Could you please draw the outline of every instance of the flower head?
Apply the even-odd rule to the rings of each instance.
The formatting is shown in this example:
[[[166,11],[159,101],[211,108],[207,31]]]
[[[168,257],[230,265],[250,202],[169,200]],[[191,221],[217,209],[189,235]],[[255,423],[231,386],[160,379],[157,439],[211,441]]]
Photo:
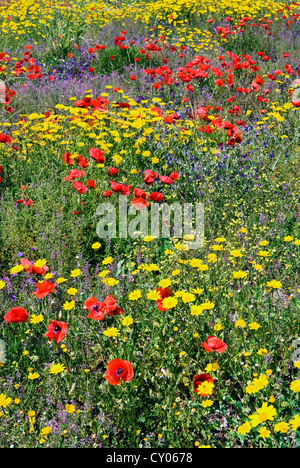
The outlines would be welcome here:
[[[35,324],[43,322],[44,318],[45,317],[41,314],[38,315],[32,314],[30,320],[30,322],[31,324]]]
[[[47,296],[49,293],[54,292],[55,284],[49,281],[44,281],[40,283],[35,284],[37,289],[33,293],[31,293],[35,295],[37,299],[40,299]]]
[[[193,380],[193,384],[194,392],[200,394],[200,395],[205,397],[210,395],[213,393],[213,389],[214,385],[213,382],[213,378],[208,374],[199,374],[195,376]]]
[[[251,431],[252,427],[250,423],[250,422],[247,421],[247,422],[242,425],[238,427],[238,430],[237,428],[239,434],[244,435],[248,434]]]
[[[134,372],[131,364],[129,361],[118,359],[114,359],[109,362],[107,370],[104,377],[110,384],[115,386],[120,384],[120,379],[127,383],[131,381],[134,375]]]
[[[54,374],[56,375],[64,371],[65,370],[65,366],[61,364],[54,364],[56,365],[52,365],[49,371],[50,374]]]
[[[273,405],[268,406],[268,403],[264,402],[260,409],[259,407],[257,411],[257,412],[249,417],[251,421],[252,426],[255,427],[264,422],[268,420],[272,420],[275,418],[273,417],[277,415],[277,412]]]
[[[8,405],[12,403],[12,399],[8,397],[6,397],[6,395],[2,393],[1,395],[0,393],[0,407],[6,408]]]
[[[27,322],[29,315],[27,311],[24,308],[20,307],[17,307],[10,309],[8,313],[4,316],[4,320],[6,321],[6,325],[9,323],[16,323]]]
[[[202,346],[206,351],[211,352],[215,351],[218,353],[222,353],[227,349],[228,345],[226,345],[223,341],[218,338],[213,336],[209,336],[206,341],[207,342],[202,343]]]
[[[110,327],[112,328],[108,328],[108,329],[103,331],[103,334],[108,337],[118,337],[116,336],[120,335],[120,331],[116,328],[114,327]]]
[[[45,335],[48,339],[50,342],[53,338],[56,343],[60,343],[66,335],[68,328],[67,324],[65,322],[61,321],[58,322],[53,320],[50,320],[50,326],[49,324],[47,328],[47,332]]]
[[[282,285],[280,281],[273,280],[269,282],[267,282],[267,286],[274,289],[278,289],[282,287]]]

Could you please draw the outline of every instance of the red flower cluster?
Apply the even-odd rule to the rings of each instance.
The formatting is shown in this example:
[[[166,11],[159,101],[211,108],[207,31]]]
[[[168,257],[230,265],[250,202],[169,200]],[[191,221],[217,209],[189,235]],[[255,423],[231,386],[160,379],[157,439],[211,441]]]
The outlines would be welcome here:
[[[25,272],[33,274],[39,274],[43,276],[44,276],[47,271],[49,271],[49,266],[48,268],[45,264],[43,267],[38,267],[36,266],[31,262],[25,258],[21,258],[20,262],[21,264],[24,268]]]
[[[79,154],[77,158],[77,162],[79,166],[83,170],[74,169],[70,171],[68,176],[63,179],[65,181],[72,181],[73,187],[79,194],[83,194],[87,192],[89,188],[94,189],[96,188],[96,181],[89,179],[86,186],[81,182],[75,181],[75,179],[79,179],[85,176],[85,172],[83,169],[86,169],[90,164],[87,159],[83,157]],[[99,163],[105,163],[105,157],[103,156],[104,152],[102,150],[95,148],[90,148],[89,153],[93,160]],[[73,165],[74,161],[72,157],[71,153],[63,153],[63,161],[69,166]],[[109,169],[113,170],[112,168]]]
[[[135,197],[131,202],[131,204],[137,208],[139,210],[143,207],[147,207],[150,205],[149,204],[146,200],[147,195],[142,189],[136,188],[134,190]],[[163,194],[159,192],[154,192],[148,195],[148,199],[151,201],[160,202],[163,200]]]
[[[34,201],[27,199],[19,199],[18,201],[17,199],[15,203],[19,204],[23,204],[23,206],[28,206],[32,207],[34,205]]]
[[[123,314],[124,313],[122,309],[116,305],[116,299],[112,295],[108,295],[103,302],[99,302],[95,297],[91,297],[84,302],[83,308],[90,311],[88,318],[95,320],[103,320],[106,313],[110,316]]]
[[[73,102],[76,107],[88,109],[88,108],[92,108],[94,110],[107,110],[107,107],[109,103],[109,101],[101,96],[94,99],[88,98],[86,97],[81,100]]]

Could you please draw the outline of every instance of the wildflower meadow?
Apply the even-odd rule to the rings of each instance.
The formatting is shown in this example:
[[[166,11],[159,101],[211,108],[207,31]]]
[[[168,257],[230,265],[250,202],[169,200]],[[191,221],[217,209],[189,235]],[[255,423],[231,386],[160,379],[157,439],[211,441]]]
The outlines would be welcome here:
[[[300,165],[300,3],[288,1],[239,0],[0,0],[0,448],[85,448],[138,449],[256,448],[299,448],[300,335],[299,320],[300,294],[299,261],[300,235],[299,169]]]

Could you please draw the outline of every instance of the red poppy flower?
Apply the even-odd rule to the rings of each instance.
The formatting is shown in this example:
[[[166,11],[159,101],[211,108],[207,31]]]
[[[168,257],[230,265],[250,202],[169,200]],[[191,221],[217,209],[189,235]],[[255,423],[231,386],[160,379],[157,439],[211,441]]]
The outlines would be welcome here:
[[[169,124],[173,123],[174,119],[174,117],[170,115],[166,116],[164,118],[165,123],[169,123]],[[153,86],[154,88],[154,85]]]
[[[130,362],[119,359],[114,359],[109,362],[107,371],[104,376],[108,383],[115,386],[120,384],[120,379],[127,383],[131,381],[134,375],[134,371]]]
[[[139,198],[146,198],[147,194],[141,189],[137,188],[135,188],[134,191],[135,196]]]
[[[192,85],[190,84],[188,84],[185,89],[186,90],[192,92],[194,92],[194,89]],[[178,55],[180,56],[183,54]]]
[[[162,113],[161,109],[160,109],[156,107],[152,107],[151,110],[151,112],[158,114],[159,117],[160,115],[161,117]]]
[[[6,325],[9,323],[16,323],[27,322],[29,315],[27,311],[23,308],[19,307],[15,307],[15,308],[10,309],[8,313],[4,316],[4,320],[6,321]]]
[[[12,138],[7,135],[3,134],[0,134],[0,143],[6,143],[10,144],[12,140]]]
[[[174,182],[174,181],[171,177],[165,176],[159,176],[159,178],[162,183],[169,184],[173,184]]]
[[[156,300],[157,308],[161,311],[166,311],[167,309],[162,306],[162,302],[164,298],[170,297],[172,295],[172,291],[171,289],[167,287],[168,288],[163,288],[159,287],[161,288],[156,289],[156,292],[159,292],[161,299],[160,298],[157,302]]]
[[[110,166],[108,170],[108,174],[109,176],[113,176],[117,174],[119,171],[119,170]]]
[[[36,284],[37,290],[32,293],[34,296],[35,294],[37,298],[40,299],[47,296],[49,293],[54,292],[55,284],[49,281],[44,281],[40,283],[38,283]]]
[[[201,387],[202,383],[206,381],[208,382],[212,382],[213,384],[213,378],[208,374],[202,373],[204,374],[196,375],[193,380],[193,384],[194,392],[197,393],[198,393],[199,387]],[[207,394],[202,394],[201,392],[201,395],[205,397],[210,396]]]
[[[83,306],[83,308],[89,310],[90,312],[88,316],[88,318],[95,320],[103,320],[106,312],[105,313],[104,307],[105,303],[103,302],[98,302],[96,298],[94,297],[89,297],[85,302]]]
[[[228,345],[226,345],[223,341],[218,338],[213,336],[209,336],[206,341],[207,342],[202,343],[202,345],[201,346],[209,352],[211,352],[215,351],[218,353],[222,353],[227,349]]]
[[[113,181],[109,181],[111,185],[112,190],[115,192],[122,192],[123,186],[124,185]]]
[[[130,104],[123,102],[118,102],[117,104],[119,108],[125,108],[129,109],[131,108]]]
[[[178,180],[180,177],[179,173],[177,172],[172,172],[169,177],[174,180]]]
[[[105,299],[104,304],[104,311],[109,315],[107,316],[120,315],[124,313],[122,309],[116,305],[116,300],[112,295],[108,295]]]
[[[42,267],[40,267],[34,266],[34,264],[25,258],[21,258],[20,261],[21,265],[23,266],[25,271],[28,273],[36,274],[40,274],[44,276],[45,274],[49,269],[50,268],[45,265]]]
[[[96,187],[96,182],[93,180],[88,180],[87,182],[87,186],[90,188],[95,189]]]
[[[158,173],[155,172],[151,170],[147,169],[144,174],[144,182],[148,185],[149,185],[153,184],[155,180],[158,176]]]
[[[116,299],[112,295],[108,295],[104,302],[98,302],[96,298],[92,297],[86,300],[83,306],[84,309],[88,309],[91,313],[87,317],[96,320],[103,320],[106,313],[110,316],[123,314],[123,310],[116,305]]]
[[[83,183],[74,181],[72,181],[74,189],[80,193],[81,194],[87,193],[88,189]]]
[[[70,171],[68,176],[63,179],[65,181],[69,181],[83,177],[85,175],[85,171],[83,170],[74,169]]]
[[[222,127],[228,130],[228,129],[230,130],[234,128],[234,125],[231,123],[227,121],[223,121],[222,123]]]
[[[165,288],[160,287],[155,290],[158,292],[159,292],[162,299],[169,297],[172,295],[172,291],[171,289],[167,287]]]
[[[90,165],[86,158],[84,158],[80,155],[78,155],[77,160],[78,165],[84,169],[88,167]]]
[[[70,156],[72,156],[71,153],[68,152],[63,154],[63,161],[68,165],[72,165],[74,161],[74,159]]]
[[[15,203],[20,204],[21,204],[22,202],[23,206],[28,206],[32,207],[34,205],[34,201],[27,199],[23,200],[25,199],[19,199],[18,201],[17,199]]]
[[[149,205],[146,200],[142,197],[135,197],[131,202],[132,206],[136,207],[136,208],[139,212],[139,210],[144,207],[148,207]]]
[[[122,195],[127,196],[131,193],[131,185],[127,186],[125,184],[121,184],[123,185],[123,187],[121,191]]]
[[[110,197],[111,196],[113,192],[108,190],[105,191],[101,194],[105,197]]]
[[[104,303],[106,307],[106,311],[109,312],[111,312],[115,310],[116,304],[116,298],[114,296],[110,295],[108,295],[105,299]]]
[[[33,73],[29,74],[28,73],[28,78],[31,80],[35,80],[39,77]]]
[[[150,194],[149,195],[148,197],[150,201],[161,202],[163,199],[163,194],[159,192],[154,192]]]
[[[104,163],[105,161],[105,157],[103,156],[104,152],[102,150],[94,148],[91,148],[89,151],[89,152],[91,156],[96,162],[100,163]]]
[[[50,326],[49,324],[47,328],[47,332],[45,335],[48,339],[50,342],[53,338],[56,343],[60,343],[63,339],[67,333],[68,327],[66,323],[61,321],[59,322],[52,320],[50,320]]]
[[[131,192],[131,186],[126,186],[125,184],[121,184],[113,181],[109,181],[111,185],[111,187],[113,191],[121,193],[122,195],[126,195],[126,196],[130,194]]]

